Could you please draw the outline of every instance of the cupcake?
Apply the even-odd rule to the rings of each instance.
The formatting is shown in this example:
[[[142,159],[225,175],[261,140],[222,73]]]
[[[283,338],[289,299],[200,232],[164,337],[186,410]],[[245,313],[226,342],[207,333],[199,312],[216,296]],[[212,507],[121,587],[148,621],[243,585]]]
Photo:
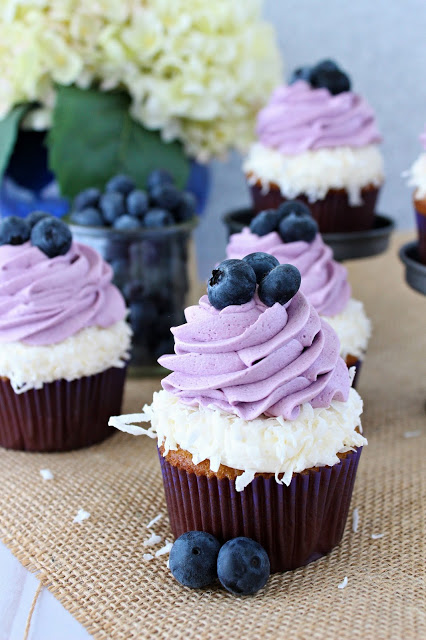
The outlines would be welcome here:
[[[328,553],[342,539],[361,449],[366,442],[361,427],[362,400],[350,384],[350,374],[339,354],[339,340],[334,330],[321,318],[302,292],[298,291],[300,275],[294,266],[276,264],[272,255],[252,265],[246,260],[225,260],[213,272],[206,295],[198,304],[186,310],[187,323],[172,330],[175,338],[175,354],[161,357],[159,362],[172,372],[162,382],[163,390],[154,394],[152,405],[144,407],[143,414],[111,418],[110,425],[137,435],[145,433],[157,439],[171,528],[176,537],[190,530],[207,531],[223,541],[240,536],[256,539],[268,552],[272,571],[282,571],[304,565]],[[131,423],[144,421],[152,423],[148,431]]]
[[[93,249],[73,241],[69,228],[62,222],[45,214],[37,213],[24,220],[12,217],[0,220],[0,446],[27,451],[64,451],[95,444],[110,435],[107,422],[111,412],[120,411],[126,368],[130,345],[130,330],[126,321],[126,309],[121,293],[111,284],[112,270]]]
[[[275,207],[287,199],[298,198],[308,203],[322,233],[359,231],[371,229],[374,223],[374,212],[379,190],[384,180],[383,161],[378,145],[381,139],[372,109],[364,99],[351,91],[349,78],[331,61],[324,61],[316,66],[296,71],[289,85],[276,88],[268,104],[258,113],[257,128],[258,141],[251,147],[243,166],[252,194],[255,212]]]
[[[419,242],[418,249],[420,261],[426,265],[426,127],[420,138],[424,151],[419,157],[407,173],[409,180],[408,185],[415,188],[413,196],[414,206],[416,214],[416,219],[418,231]]]
[[[281,263],[290,263],[297,267],[301,275],[301,289],[320,316],[324,318],[335,330],[340,340],[340,354],[349,367],[356,366],[355,386],[371,333],[371,324],[365,312],[362,302],[353,298],[346,268],[334,260],[331,248],[324,243],[315,221],[311,216],[307,206],[297,201],[288,201],[275,210],[259,213],[252,221],[250,226],[231,236],[226,251],[227,257],[240,259],[255,252],[262,252],[273,255]]]

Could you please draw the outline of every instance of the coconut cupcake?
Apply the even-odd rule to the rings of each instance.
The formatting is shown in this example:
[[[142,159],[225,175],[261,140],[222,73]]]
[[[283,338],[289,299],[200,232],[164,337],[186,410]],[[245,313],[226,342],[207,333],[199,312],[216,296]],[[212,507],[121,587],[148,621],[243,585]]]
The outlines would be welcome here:
[[[426,264],[426,127],[420,138],[424,151],[415,162],[407,173],[408,179],[408,185],[415,188],[413,196],[414,206],[415,210],[419,241],[418,249],[420,261]]]
[[[70,230],[62,221],[36,213],[27,221],[17,218],[5,218],[0,225],[0,447],[32,451],[63,451],[90,445],[102,440],[110,434],[107,423],[112,411],[120,410],[130,342],[130,330],[125,320],[126,310],[122,296],[111,283],[112,271],[97,252],[86,246],[73,242]]]
[[[278,209],[259,213],[252,221],[250,227],[244,228],[242,232],[231,236],[226,251],[227,257],[240,259],[255,252],[262,252],[273,255],[280,263],[291,263],[301,272],[301,289],[319,314],[334,328],[340,340],[341,356],[349,367],[356,366],[355,386],[371,333],[371,324],[365,312],[362,302],[351,297],[351,289],[348,279],[347,269],[333,259],[332,250],[323,241],[316,222],[312,218],[306,205],[297,201],[290,201],[281,205]]]
[[[252,146],[242,166],[252,191],[254,207],[257,212],[269,208],[275,208],[282,202],[296,197],[308,203],[322,233],[366,230],[373,227],[375,206],[380,188],[384,180],[383,161],[378,145],[381,140],[373,110],[364,99],[350,90],[350,79],[331,61],[325,61],[312,68],[304,68],[295,72],[290,85],[277,88],[272,95],[268,105],[259,112],[257,123],[258,142]]]
[[[340,542],[344,529],[361,448],[366,442],[361,432],[362,402],[357,392],[350,388],[350,374],[339,354],[339,338],[299,290],[300,274],[291,264],[271,267],[275,258],[268,256],[263,262],[257,261],[254,270],[247,261],[227,260],[214,269],[207,295],[197,305],[186,309],[187,323],[172,330],[175,338],[175,354],[160,358],[160,363],[173,372],[162,381],[163,390],[154,394],[152,405],[144,407],[143,414],[111,418],[110,424],[135,435],[144,434],[157,438],[166,496],[172,531],[176,537],[189,530],[207,531],[222,541],[244,535],[257,540],[268,552],[272,571],[282,571],[306,564],[324,555]],[[148,431],[131,423],[151,421]]]

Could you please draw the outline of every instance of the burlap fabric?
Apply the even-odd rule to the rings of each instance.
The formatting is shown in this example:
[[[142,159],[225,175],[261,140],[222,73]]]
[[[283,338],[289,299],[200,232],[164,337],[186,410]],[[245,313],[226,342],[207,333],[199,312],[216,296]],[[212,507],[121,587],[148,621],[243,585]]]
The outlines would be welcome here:
[[[38,573],[38,577],[95,638],[116,640],[150,638],[196,638],[226,640],[230,638],[341,639],[426,639],[426,516],[426,421],[424,407],[426,396],[426,299],[406,288],[395,250],[407,237],[399,235],[387,256],[351,263],[350,270],[355,296],[363,299],[374,324],[374,334],[358,387],[365,400],[364,428],[370,442],[361,459],[351,508],[359,509],[359,528],[355,534],[349,521],[342,543],[329,556],[294,572],[274,575],[261,593],[254,597],[237,599],[219,588],[195,592],[178,586],[167,569],[167,555],[144,561],[143,554],[159,549],[171,536],[166,515],[149,530],[145,525],[159,513],[166,514],[159,466],[153,441],[117,433],[105,443],[77,453],[41,455],[0,451],[0,482],[1,538],[26,567]],[[158,381],[128,382],[125,411],[136,412],[158,386]],[[81,524],[73,524],[73,518],[81,507],[92,515]],[[154,548],[143,545],[153,530],[163,539]],[[49,467],[55,480],[43,481],[38,470]],[[337,588],[345,576],[349,579],[345,589]],[[383,538],[373,539],[372,534],[383,534]]]

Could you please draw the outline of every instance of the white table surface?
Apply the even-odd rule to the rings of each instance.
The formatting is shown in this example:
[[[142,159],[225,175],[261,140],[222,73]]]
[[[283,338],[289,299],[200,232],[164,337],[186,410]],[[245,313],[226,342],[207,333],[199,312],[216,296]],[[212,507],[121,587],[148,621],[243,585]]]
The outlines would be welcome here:
[[[0,640],[23,640],[28,617],[39,583],[35,575],[26,570],[5,546],[0,543]],[[43,587],[37,601],[32,618],[28,636],[28,640],[90,640],[91,636],[87,632],[64,608],[47,589]]]

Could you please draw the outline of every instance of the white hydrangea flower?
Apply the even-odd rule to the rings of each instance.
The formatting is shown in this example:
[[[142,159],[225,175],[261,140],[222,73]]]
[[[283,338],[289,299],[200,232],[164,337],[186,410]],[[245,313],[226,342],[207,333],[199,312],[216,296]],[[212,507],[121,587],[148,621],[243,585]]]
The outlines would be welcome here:
[[[85,87],[95,83],[104,91],[119,88],[125,89],[131,96],[131,115],[149,129],[160,129],[164,140],[180,139],[189,154],[203,161],[214,155],[223,154],[229,147],[246,148],[253,138],[256,113],[281,78],[281,65],[273,28],[261,19],[261,0],[216,0],[208,4],[203,0],[150,0],[149,4],[141,0],[4,0],[0,4],[0,59],[3,63],[0,81],[0,119],[18,102],[39,101],[44,108],[52,109],[55,83]]]

